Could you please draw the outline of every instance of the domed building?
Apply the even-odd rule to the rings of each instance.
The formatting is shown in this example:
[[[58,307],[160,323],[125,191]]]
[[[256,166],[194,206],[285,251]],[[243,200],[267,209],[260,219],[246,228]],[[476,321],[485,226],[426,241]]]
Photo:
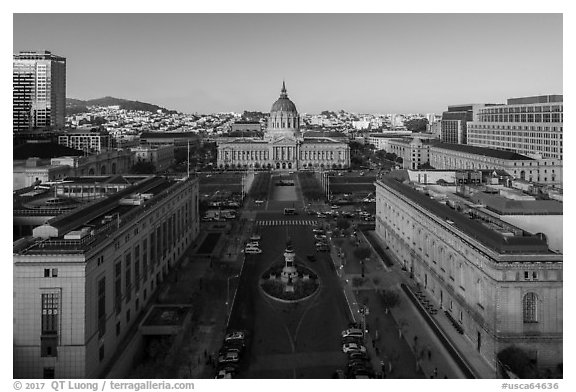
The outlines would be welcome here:
[[[270,137],[275,138],[283,136],[296,137],[299,130],[299,116],[295,105],[288,97],[284,81],[283,83],[280,98],[272,105],[270,112],[270,116],[268,120],[268,130],[267,135]]]
[[[272,105],[267,124],[267,129],[263,138],[237,138],[218,142],[218,151],[217,166],[221,169],[251,169],[297,170],[306,169],[313,170],[347,168],[350,164],[350,150],[349,145],[327,137],[302,137],[300,133],[300,118],[296,106],[288,97],[284,81],[283,83],[280,96]]]

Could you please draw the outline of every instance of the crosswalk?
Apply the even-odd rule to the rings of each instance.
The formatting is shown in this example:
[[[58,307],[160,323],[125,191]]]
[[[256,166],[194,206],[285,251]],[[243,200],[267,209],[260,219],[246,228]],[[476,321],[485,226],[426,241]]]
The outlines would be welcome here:
[[[319,222],[316,220],[261,220],[254,222],[260,226],[281,226],[290,225],[295,226],[299,225],[310,226],[316,226]]]

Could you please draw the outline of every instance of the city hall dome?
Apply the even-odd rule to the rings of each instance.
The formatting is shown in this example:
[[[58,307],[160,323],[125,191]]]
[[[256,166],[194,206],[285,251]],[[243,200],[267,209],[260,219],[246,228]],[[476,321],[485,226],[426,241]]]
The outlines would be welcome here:
[[[295,105],[288,97],[284,81],[283,83],[279,99],[274,102],[270,111],[270,116],[268,120],[267,135],[269,137],[275,138],[284,137],[296,137],[299,131],[300,119]]]
[[[285,84],[283,81],[282,91],[281,89],[281,94],[278,100],[274,102],[270,111],[271,113],[280,111],[285,112],[297,112],[295,104],[288,98],[286,90]]]

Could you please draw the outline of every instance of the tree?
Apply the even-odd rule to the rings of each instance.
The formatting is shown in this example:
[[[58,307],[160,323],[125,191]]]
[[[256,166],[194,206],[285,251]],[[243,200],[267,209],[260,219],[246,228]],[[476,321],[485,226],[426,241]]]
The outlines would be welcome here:
[[[351,224],[350,223],[347,219],[341,218],[339,218],[336,222],[336,227],[341,230],[345,231],[349,228]]]
[[[398,305],[400,301],[400,297],[397,291],[395,290],[388,290],[384,289],[383,291],[382,289],[381,296],[380,294],[382,304],[385,306],[385,312],[388,313],[388,310]]]
[[[354,256],[360,261],[362,270],[361,272],[363,278],[365,275],[364,264],[364,260],[368,258],[370,256],[371,252],[369,248],[365,246],[358,248],[354,250]]]
[[[408,131],[415,132],[424,132],[427,130],[428,120],[425,118],[415,118],[417,119],[412,119],[404,122],[404,125]]]
[[[512,345],[500,351],[496,356],[502,365],[520,378],[524,379],[529,378],[538,378],[538,371],[533,361],[524,350],[516,346]]]
[[[152,174],[156,172],[156,168],[155,167],[152,163],[148,162],[138,162],[131,167],[130,172],[132,174]]]

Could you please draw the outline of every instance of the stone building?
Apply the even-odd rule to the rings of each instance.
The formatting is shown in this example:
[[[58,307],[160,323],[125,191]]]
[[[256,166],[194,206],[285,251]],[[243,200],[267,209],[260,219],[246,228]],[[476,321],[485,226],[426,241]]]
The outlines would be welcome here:
[[[13,248],[13,378],[102,378],[127,340],[134,338],[134,327],[159,286],[199,233],[198,204],[198,179],[178,181],[160,177],[151,177],[112,195],[53,218],[33,229],[33,236],[15,242]]]
[[[403,183],[391,177],[386,176],[376,182],[376,233],[426,294],[442,311],[434,317],[449,317],[462,332],[470,344],[495,368],[497,354],[506,347],[514,345],[524,349],[541,368],[554,368],[563,362],[563,255],[549,249],[545,236],[528,232],[500,219],[488,210],[467,199],[451,195],[449,201],[433,196],[437,191],[430,186],[426,187]]]
[[[283,83],[280,97],[272,106],[268,120],[267,129],[263,138],[238,138],[228,141],[219,141],[217,165],[222,169],[242,169],[253,168],[257,169],[292,170],[334,168],[347,168],[350,164],[350,149],[348,145],[328,137],[302,137],[300,133],[300,118],[295,105],[288,97],[285,86]]]

